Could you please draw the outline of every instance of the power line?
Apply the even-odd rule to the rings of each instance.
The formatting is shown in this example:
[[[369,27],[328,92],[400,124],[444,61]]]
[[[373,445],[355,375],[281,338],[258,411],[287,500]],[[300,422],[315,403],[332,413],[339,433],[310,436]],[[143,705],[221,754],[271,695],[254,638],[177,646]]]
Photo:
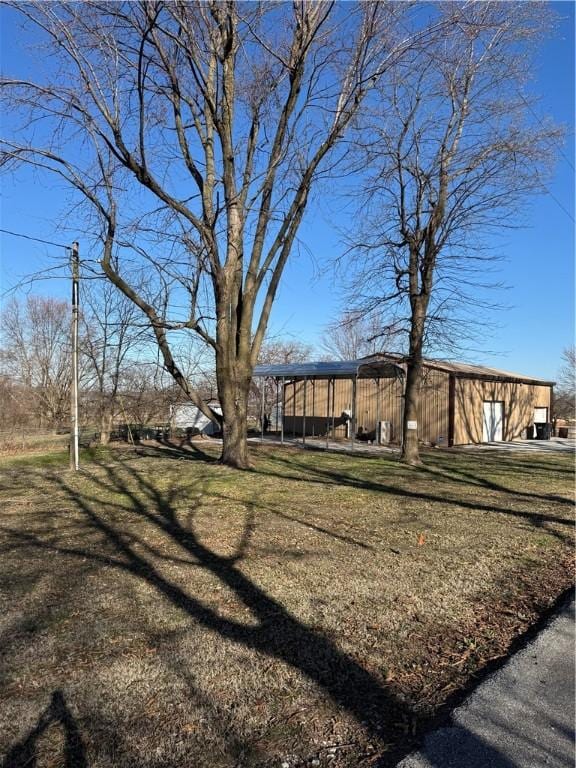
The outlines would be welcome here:
[[[572,221],[576,223],[574,216],[570,212],[558,199],[550,190],[549,188],[543,185],[544,190],[554,201],[558,206]]]
[[[31,236],[26,234],[20,233],[15,232],[0,228],[0,232],[13,236],[18,237],[29,240],[39,242],[44,244],[67,249],[70,250],[70,246],[39,238]]]
[[[545,128],[542,118],[535,111],[530,103],[518,89],[517,92],[523,102],[527,108],[533,116],[538,122],[542,128]],[[559,138],[555,143],[559,152],[567,163],[571,167],[573,171],[576,170],[572,162],[563,150]]]

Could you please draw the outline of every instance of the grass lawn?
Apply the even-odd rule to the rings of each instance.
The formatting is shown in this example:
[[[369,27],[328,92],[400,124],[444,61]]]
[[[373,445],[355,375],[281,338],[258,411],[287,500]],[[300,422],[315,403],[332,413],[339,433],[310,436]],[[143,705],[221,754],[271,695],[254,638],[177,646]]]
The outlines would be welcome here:
[[[572,581],[572,518],[573,458],[569,455],[429,452],[421,469],[406,468],[393,457],[360,457],[268,447],[254,448],[254,472],[240,473],[218,465],[208,449],[186,453],[147,447],[90,452],[79,474],[68,473],[64,454],[0,462],[0,752],[4,766],[131,767],[334,766],[392,765],[439,709],[466,686],[544,612]]]

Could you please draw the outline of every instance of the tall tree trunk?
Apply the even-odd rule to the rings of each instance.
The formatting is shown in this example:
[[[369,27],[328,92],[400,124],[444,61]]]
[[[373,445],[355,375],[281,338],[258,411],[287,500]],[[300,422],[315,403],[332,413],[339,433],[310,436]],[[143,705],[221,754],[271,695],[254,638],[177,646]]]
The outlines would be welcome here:
[[[415,362],[411,360],[407,363],[407,367],[405,389],[405,403],[403,419],[403,445],[401,458],[404,462],[412,465],[416,465],[421,463],[419,452],[418,435],[418,428],[409,428],[409,422],[418,424],[418,418],[420,399],[420,387],[422,371],[421,357],[419,362]]]
[[[239,405],[235,414],[228,418],[224,417],[222,426],[223,434],[223,444],[222,453],[220,459],[221,463],[231,466],[238,469],[250,469],[250,465],[247,442],[247,423],[246,408]]]
[[[412,465],[417,465],[421,463],[419,452],[418,433],[418,420],[420,401],[420,390],[422,374],[422,354],[424,329],[427,306],[427,298],[424,294],[413,298],[409,353],[407,364],[403,421],[403,444],[401,458],[403,462]]]
[[[247,443],[247,426],[248,396],[251,377],[244,375],[236,378],[227,366],[217,366],[218,389],[222,414],[222,425],[223,445],[220,459],[221,463],[243,470],[251,468]]]
[[[102,403],[100,414],[100,445],[108,445],[111,436],[113,417],[112,408],[111,404]]]

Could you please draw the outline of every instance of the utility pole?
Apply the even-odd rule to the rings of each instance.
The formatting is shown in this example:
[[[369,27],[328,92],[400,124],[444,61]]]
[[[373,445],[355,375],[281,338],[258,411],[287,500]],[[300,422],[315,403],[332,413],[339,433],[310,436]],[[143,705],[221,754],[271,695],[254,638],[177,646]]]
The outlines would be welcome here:
[[[71,252],[72,286],[72,326],[71,330],[72,350],[72,375],[71,398],[71,429],[70,452],[70,469],[77,471],[79,467],[79,430],[78,407],[78,337],[79,315],[79,242],[73,242]]]

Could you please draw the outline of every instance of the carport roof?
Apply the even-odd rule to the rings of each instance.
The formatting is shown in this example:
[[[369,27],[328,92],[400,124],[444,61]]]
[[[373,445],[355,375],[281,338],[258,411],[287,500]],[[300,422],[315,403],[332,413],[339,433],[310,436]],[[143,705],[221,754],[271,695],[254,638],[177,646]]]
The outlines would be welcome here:
[[[257,366],[254,370],[254,376],[261,376],[279,378],[299,379],[308,378],[313,379],[344,378],[390,378],[403,375],[404,371],[399,365],[390,360],[381,358],[377,359],[362,358],[348,361],[323,361],[286,364],[274,364]]]

